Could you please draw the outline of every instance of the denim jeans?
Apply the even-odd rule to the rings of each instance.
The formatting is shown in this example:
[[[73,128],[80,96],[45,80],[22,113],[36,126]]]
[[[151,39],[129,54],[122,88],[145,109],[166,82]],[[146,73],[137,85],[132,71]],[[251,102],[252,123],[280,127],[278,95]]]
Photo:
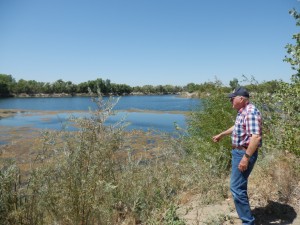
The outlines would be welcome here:
[[[247,190],[248,178],[250,174],[257,159],[257,155],[258,155],[257,151],[252,155],[249,161],[248,169],[247,170],[243,172],[239,171],[238,166],[246,151],[237,149],[233,149],[232,152],[232,170],[230,182],[230,189],[232,194],[236,209],[237,212],[244,225],[254,225],[255,218],[252,215],[248,197]]]

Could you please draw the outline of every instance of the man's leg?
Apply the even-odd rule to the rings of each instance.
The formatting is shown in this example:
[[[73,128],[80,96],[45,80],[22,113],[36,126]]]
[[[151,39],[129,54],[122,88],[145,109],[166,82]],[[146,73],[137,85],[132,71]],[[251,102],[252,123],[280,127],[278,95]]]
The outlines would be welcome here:
[[[247,192],[247,188],[248,178],[252,170],[257,158],[257,152],[251,157],[249,163],[248,168],[246,171],[242,172],[239,171],[238,166],[242,158],[245,153],[245,151],[236,149],[232,149],[232,170],[230,184],[230,189],[232,194],[236,209],[237,212],[244,225],[245,224],[253,225],[255,219],[252,214],[250,206]]]

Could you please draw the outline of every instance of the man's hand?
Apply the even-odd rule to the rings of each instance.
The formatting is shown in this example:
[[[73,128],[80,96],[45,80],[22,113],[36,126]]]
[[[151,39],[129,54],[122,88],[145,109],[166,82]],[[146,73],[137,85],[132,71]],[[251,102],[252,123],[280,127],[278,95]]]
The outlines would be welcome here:
[[[223,137],[231,134],[234,128],[234,126],[231,127],[225,131],[224,131],[217,135],[213,136],[212,140],[214,141],[212,142],[219,142]]]
[[[238,166],[238,169],[242,172],[246,171],[248,167],[249,161],[249,159],[244,156],[243,157],[240,162]]]
[[[222,136],[223,135],[219,134],[213,137],[213,142],[219,142],[221,140]]]

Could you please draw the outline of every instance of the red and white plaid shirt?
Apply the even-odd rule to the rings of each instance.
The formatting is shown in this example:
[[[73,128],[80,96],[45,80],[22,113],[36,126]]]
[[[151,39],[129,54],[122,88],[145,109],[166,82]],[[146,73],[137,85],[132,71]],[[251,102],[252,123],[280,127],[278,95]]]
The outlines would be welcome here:
[[[262,135],[262,119],[261,114],[257,108],[252,104],[248,103],[245,107],[239,110],[236,119],[234,127],[234,129],[231,136],[232,138],[232,145],[238,146],[242,146],[247,147],[249,144],[251,135],[253,134]],[[262,144],[262,140],[261,139],[259,146],[260,148]]]

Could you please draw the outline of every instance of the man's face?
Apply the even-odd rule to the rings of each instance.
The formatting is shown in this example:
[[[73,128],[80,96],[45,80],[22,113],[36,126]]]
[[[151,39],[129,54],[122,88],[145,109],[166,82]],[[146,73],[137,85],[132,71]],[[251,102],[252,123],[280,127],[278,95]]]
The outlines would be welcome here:
[[[230,98],[230,102],[232,103],[232,107],[237,110],[241,109],[244,105],[243,103],[244,103],[243,97],[241,96],[238,96]]]

